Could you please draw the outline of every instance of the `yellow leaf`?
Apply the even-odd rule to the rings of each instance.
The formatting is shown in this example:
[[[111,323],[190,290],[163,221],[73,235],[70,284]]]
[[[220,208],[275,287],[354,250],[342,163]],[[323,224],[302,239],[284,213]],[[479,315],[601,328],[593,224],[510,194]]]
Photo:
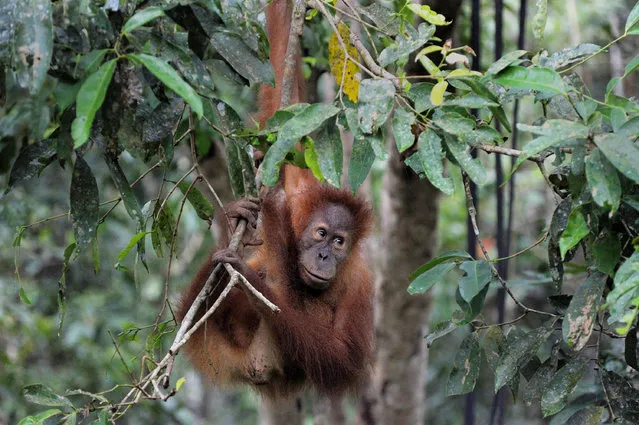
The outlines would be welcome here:
[[[351,44],[349,36],[350,30],[344,23],[338,26],[339,33],[344,43],[342,47],[337,34],[333,33],[329,41],[329,61],[331,68],[331,72],[340,86],[343,87],[343,91],[351,101],[357,102],[360,83],[360,79],[358,74],[359,70],[358,66],[350,60],[345,62],[345,49],[349,56],[359,61],[359,56],[356,48]]]
[[[186,382],[186,378],[184,377],[182,377],[178,379],[176,383],[176,391],[179,391],[182,385]]]
[[[444,99],[444,95],[448,86],[448,84],[445,80],[441,80],[435,85],[431,91],[430,97],[432,105],[438,106],[442,104]]]

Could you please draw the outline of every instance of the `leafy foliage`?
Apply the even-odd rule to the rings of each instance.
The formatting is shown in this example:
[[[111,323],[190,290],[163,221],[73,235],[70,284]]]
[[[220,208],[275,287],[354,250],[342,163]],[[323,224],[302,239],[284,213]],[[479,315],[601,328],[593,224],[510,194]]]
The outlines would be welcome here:
[[[626,339],[625,352],[616,358],[637,369],[637,315],[639,303],[639,151],[639,103],[613,94],[614,86],[639,68],[639,58],[627,63],[624,75],[609,82],[604,100],[594,99],[574,68],[604,50],[588,43],[550,54],[519,50],[505,55],[482,73],[467,69],[474,52],[466,46],[452,47],[435,37],[436,27],[451,23],[427,6],[409,5],[398,14],[377,3],[354,9],[370,30],[369,46],[379,53],[375,60],[345,23],[336,24],[330,12],[323,16],[340,32],[329,37],[327,57],[315,62],[332,72],[341,91],[333,104],[297,104],[279,111],[258,129],[235,106],[234,95],[274,79],[258,1],[222,3],[181,1],[111,2],[103,8],[90,1],[69,9],[66,2],[10,0],[1,6],[11,24],[9,31],[0,33],[3,91],[0,121],[0,152],[14,158],[11,169],[0,168],[7,181],[3,196],[8,199],[47,168],[70,166],[70,186],[66,190],[73,231],[61,236],[66,246],[56,290],[61,332],[67,305],[67,270],[91,246],[92,268],[100,271],[100,234],[116,205],[122,204],[130,219],[128,240],[117,240],[116,270],[131,273],[128,263],[135,253],[134,275],[150,261],[145,248],[148,234],[156,256],[174,258],[185,207],[209,225],[216,209],[194,185],[202,179],[197,162],[215,141],[224,146],[232,190],[237,197],[257,194],[252,146],[266,152],[258,177],[267,185],[276,184],[283,162],[310,168],[319,179],[339,188],[344,180],[355,193],[378,162],[389,159],[388,149],[396,149],[405,165],[445,194],[455,193],[455,175],[483,186],[491,177],[478,151],[517,157],[510,174],[528,161],[538,164],[559,199],[546,233],[548,258],[547,273],[557,295],[568,296],[563,306],[530,307],[508,292],[522,316],[509,323],[489,323],[483,315],[485,298],[497,286],[510,288],[494,268],[498,259],[476,259],[464,252],[447,252],[421,266],[410,278],[409,294],[420,294],[432,289],[450,273],[458,273],[457,310],[428,335],[428,345],[457,329],[472,327],[456,354],[445,390],[450,395],[473,391],[484,356],[495,377],[494,391],[507,385],[516,396],[523,374],[529,400],[538,400],[544,416],[570,412],[569,423],[594,421],[602,416],[601,405],[628,421],[636,420],[637,395],[626,374],[607,370],[598,341],[609,336]],[[27,401],[53,408],[24,418],[21,423],[42,423],[52,417],[71,425],[86,416],[100,424],[117,419],[128,410],[115,399],[122,387],[103,393],[79,392],[60,395],[40,383],[24,388]],[[166,294],[161,311],[152,326],[125,325],[116,343],[133,342],[146,335],[135,362],[145,370],[144,358],[157,359],[166,336],[175,333],[175,319],[166,317]],[[514,128],[534,137],[517,152],[501,146],[514,130],[506,112],[516,99],[541,105],[542,116]],[[600,380],[590,390],[601,406],[572,410],[574,389],[595,364]],[[135,185],[157,168],[164,174],[156,194],[143,199]],[[349,130],[355,138],[345,178],[339,128]],[[402,69],[415,52],[426,81],[409,82]],[[548,17],[548,2],[538,0],[533,33],[541,39]],[[574,291],[563,288],[565,272],[578,261],[580,286]],[[630,12],[623,37],[639,34],[639,4]],[[173,158],[182,144],[194,163],[187,171]],[[147,167],[139,179],[130,180],[131,158]],[[520,319],[535,315],[547,320],[525,329]],[[595,362],[588,362],[586,352],[596,336]],[[14,245],[19,248],[28,223],[21,224]],[[108,171],[108,177],[95,173],[98,163]],[[426,20],[415,28],[412,13]],[[18,298],[31,303],[22,286]],[[134,361],[122,357],[127,373]],[[395,146],[384,143],[393,134]],[[553,158],[551,173],[543,170]],[[102,197],[113,192],[115,200]]]

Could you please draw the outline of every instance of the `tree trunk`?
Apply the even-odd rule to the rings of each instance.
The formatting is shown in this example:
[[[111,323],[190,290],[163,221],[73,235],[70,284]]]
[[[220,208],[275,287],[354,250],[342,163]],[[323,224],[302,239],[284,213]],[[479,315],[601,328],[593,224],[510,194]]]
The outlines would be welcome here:
[[[388,146],[392,154],[383,182],[381,205],[381,241],[379,260],[381,264],[381,272],[378,280],[376,321],[377,327],[377,348],[375,369],[370,386],[362,397],[359,412],[359,422],[363,424],[376,424],[411,425],[423,423],[425,399],[425,375],[427,363],[427,353],[424,341],[429,302],[429,296],[410,296],[407,292],[409,274],[434,255],[437,243],[438,192],[428,181],[420,179],[402,163],[394,146]]]

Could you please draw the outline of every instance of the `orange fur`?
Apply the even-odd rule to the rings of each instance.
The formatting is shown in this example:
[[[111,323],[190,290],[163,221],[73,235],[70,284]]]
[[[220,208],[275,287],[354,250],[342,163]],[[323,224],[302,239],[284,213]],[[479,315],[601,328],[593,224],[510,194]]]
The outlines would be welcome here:
[[[337,394],[355,389],[369,370],[374,336],[373,327],[373,277],[364,258],[363,241],[372,226],[372,214],[369,204],[346,191],[333,188],[318,182],[310,171],[287,165],[282,168],[278,186],[267,191],[262,203],[261,224],[258,237],[264,241],[247,260],[248,270],[243,272],[247,279],[265,296],[282,310],[276,315],[260,301],[238,287],[233,288],[204,326],[197,331],[185,346],[186,355],[198,370],[220,387],[246,384],[268,397],[287,396],[308,385],[323,394]],[[321,291],[310,290],[298,275],[298,240],[315,212],[330,204],[344,205],[352,215],[355,223],[350,254],[340,266],[328,289]],[[291,7],[288,0],[276,0],[267,7],[267,29],[271,45],[271,61],[275,70],[276,87],[262,86],[260,96],[260,109],[257,116],[261,124],[279,108],[284,59],[290,25]],[[212,271],[213,263],[210,259],[200,271],[185,293],[177,313],[178,319],[182,320]],[[197,319],[215,302],[228,281],[228,277],[218,284],[197,314]],[[293,101],[298,103],[303,95],[301,64],[298,57],[298,76],[293,92]]]

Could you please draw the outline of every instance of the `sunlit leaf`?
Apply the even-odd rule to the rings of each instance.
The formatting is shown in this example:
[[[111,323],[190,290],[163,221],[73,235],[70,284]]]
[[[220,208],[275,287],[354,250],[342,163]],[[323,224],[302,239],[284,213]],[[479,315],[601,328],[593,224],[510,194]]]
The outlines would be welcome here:
[[[583,238],[589,234],[590,230],[584,216],[579,209],[574,209],[569,216],[567,224],[565,229],[561,235],[559,242],[559,245],[562,259],[564,259],[567,252],[578,244]]]
[[[448,81],[442,80],[437,83],[433,88],[431,92],[431,103],[436,106],[441,105],[444,101],[444,95],[448,86]]]
[[[426,21],[434,25],[441,26],[451,25],[452,21],[447,22],[445,16],[434,11],[427,5],[423,5],[412,3],[408,3],[407,6],[412,12]]]
[[[314,146],[320,170],[327,183],[336,187],[341,187],[341,179],[343,164],[343,150],[339,130],[332,122],[326,122],[316,137]]]

